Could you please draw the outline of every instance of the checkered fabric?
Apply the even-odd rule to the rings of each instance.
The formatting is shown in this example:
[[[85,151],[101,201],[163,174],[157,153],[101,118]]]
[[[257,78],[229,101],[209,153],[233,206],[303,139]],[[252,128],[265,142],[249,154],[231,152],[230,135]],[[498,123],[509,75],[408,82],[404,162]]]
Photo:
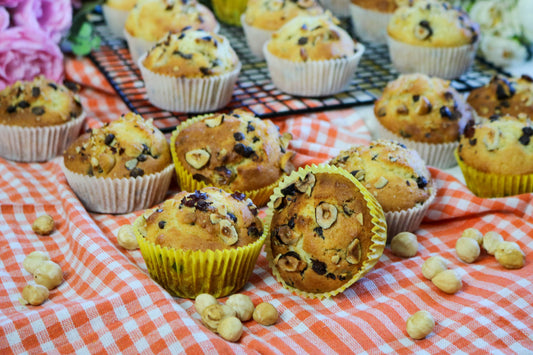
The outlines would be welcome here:
[[[0,352],[5,353],[192,353],[266,353],[280,354],[303,353],[512,353],[521,354],[533,352],[533,260],[533,193],[506,198],[482,199],[476,197],[454,177],[440,170],[430,168],[438,187],[438,194],[418,231],[419,249],[415,257],[403,259],[393,255],[388,247],[373,270],[343,293],[326,300],[309,300],[289,293],[272,276],[264,251],[260,255],[252,276],[241,292],[250,296],[255,304],[265,301],[274,305],[280,313],[280,320],[273,326],[263,326],[252,320],[244,323],[244,333],[238,343],[227,342],[203,326],[191,300],[172,297],[148,276],[140,251],[127,251],[117,244],[116,235],[120,226],[131,223],[142,211],[121,215],[89,214],[70,188],[60,168],[61,157],[45,163],[18,163],[0,159]],[[350,145],[369,142],[370,135],[355,109],[274,119],[283,132],[288,131],[295,135],[291,147],[298,152],[297,165],[322,162]],[[70,58],[66,65],[68,77],[83,85],[82,96],[89,118],[88,127],[112,120],[127,109],[90,61]],[[474,264],[465,264],[458,259],[454,250],[455,242],[465,228],[474,227],[484,232],[497,231],[507,240],[518,243],[526,255],[526,267],[516,270],[505,270],[491,255],[483,254]],[[22,267],[24,257],[34,250],[46,251],[65,273],[64,282],[50,293],[50,299],[40,306],[22,306],[19,302],[22,289],[33,278]],[[453,296],[443,293],[421,274],[421,266],[428,257],[438,254],[448,260],[449,266],[462,276],[463,288]],[[406,333],[406,319],[421,309],[430,311],[436,322],[434,330],[425,340],[413,340]],[[51,214],[56,222],[56,230],[49,236],[38,236],[31,229],[32,222],[43,213]]]

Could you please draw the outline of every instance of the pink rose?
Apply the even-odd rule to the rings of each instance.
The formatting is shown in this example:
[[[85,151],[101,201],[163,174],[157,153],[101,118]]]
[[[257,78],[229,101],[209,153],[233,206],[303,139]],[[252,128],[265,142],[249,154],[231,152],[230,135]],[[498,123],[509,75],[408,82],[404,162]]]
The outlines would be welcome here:
[[[18,5],[25,0],[0,0],[0,6],[7,7],[14,7]]]
[[[10,21],[9,13],[7,11],[4,7],[0,7],[0,32],[1,32],[9,27]]]
[[[64,72],[63,59],[63,55],[58,45],[45,34],[42,30],[31,27],[11,27],[2,32],[0,38],[0,90],[12,84],[18,80],[31,80],[36,76],[41,74],[50,79],[58,82],[62,81]]]
[[[39,27],[53,39],[58,44],[62,36],[70,28],[72,21],[72,6],[70,0],[27,0],[18,4],[12,11],[13,20],[15,25],[30,27]]]

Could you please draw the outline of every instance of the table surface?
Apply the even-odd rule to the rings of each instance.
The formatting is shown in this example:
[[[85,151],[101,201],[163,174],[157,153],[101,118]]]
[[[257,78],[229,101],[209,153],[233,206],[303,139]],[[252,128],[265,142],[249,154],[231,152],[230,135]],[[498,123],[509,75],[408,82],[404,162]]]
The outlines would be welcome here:
[[[250,296],[255,304],[265,301],[273,304],[280,313],[279,322],[267,328],[253,321],[245,322],[243,336],[238,343],[227,342],[203,326],[191,300],[172,297],[149,277],[139,250],[129,251],[118,246],[116,235],[120,226],[131,223],[142,211],[119,215],[88,213],[69,187],[60,167],[61,156],[44,163],[18,163],[0,159],[0,350],[10,353],[152,353],[327,353],[533,353],[533,253],[533,193],[504,198],[486,199],[477,198],[463,185],[460,171],[429,168],[438,188],[438,194],[416,234],[420,243],[417,256],[405,259],[394,256],[388,247],[373,270],[343,293],[330,299],[319,300],[302,298],[287,291],[273,278],[263,250],[250,279],[241,292]],[[279,118],[274,120],[282,132],[289,131],[295,136],[290,147],[297,152],[297,166],[323,162],[354,144],[368,143],[373,137],[371,110],[367,107]],[[88,113],[87,127],[96,127],[128,110],[106,81],[88,59],[68,58],[66,62],[67,78],[82,84],[81,98]],[[500,266],[494,257],[483,253],[475,263],[467,264],[457,259],[454,248],[457,238],[470,226],[483,232],[496,231],[506,240],[518,243],[526,255],[526,265],[521,270],[507,270]],[[64,282],[50,293],[50,299],[40,306],[24,306],[19,303],[22,289],[33,277],[22,268],[24,257],[34,250],[46,251],[64,270]],[[423,262],[432,255],[441,255],[462,278],[463,287],[457,294],[447,295],[439,290],[420,273]],[[406,319],[418,310],[428,310],[437,322],[433,332],[424,340],[412,340],[405,331]],[[38,236],[31,229],[32,222],[43,213],[51,214],[56,222],[56,230],[49,236]],[[527,64],[513,73],[533,72],[531,64]]]

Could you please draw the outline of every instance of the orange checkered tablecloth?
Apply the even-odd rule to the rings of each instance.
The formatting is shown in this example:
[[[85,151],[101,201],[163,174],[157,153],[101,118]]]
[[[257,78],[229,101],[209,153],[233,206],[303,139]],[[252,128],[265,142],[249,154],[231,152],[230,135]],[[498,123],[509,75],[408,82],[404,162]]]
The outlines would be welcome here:
[[[453,176],[432,167],[431,172],[438,186],[438,194],[417,234],[420,245],[416,257],[405,259],[394,256],[388,247],[374,269],[345,292],[331,299],[309,300],[289,293],[272,276],[264,252],[260,255],[252,276],[241,292],[250,296],[255,304],[265,301],[273,304],[282,316],[274,326],[265,327],[253,321],[245,322],[243,336],[238,343],[227,342],[203,326],[191,300],[172,297],[148,276],[140,251],[128,251],[117,245],[116,236],[119,226],[132,222],[142,211],[121,215],[108,215],[88,213],[69,187],[60,167],[61,157],[45,163],[18,163],[0,159],[0,352],[5,353],[193,353],[398,353],[533,353],[533,193],[506,198],[478,199]],[[298,152],[298,165],[321,162],[353,144],[369,142],[370,134],[354,108],[346,110],[275,119],[281,130],[293,132],[292,148]],[[87,127],[94,127],[128,110],[90,61],[70,58],[66,64],[68,78],[83,84],[82,99],[88,113]],[[498,232],[507,240],[517,242],[526,254],[526,267],[516,270],[506,270],[491,256],[484,254],[473,264],[462,263],[456,256],[454,246],[462,231],[469,227]],[[25,256],[35,250],[46,251],[65,273],[65,280],[42,306],[22,306],[19,302],[22,289],[32,277],[21,266]],[[447,295],[422,276],[421,267],[425,259],[436,254],[443,256],[462,277],[463,287],[457,294]],[[425,340],[412,340],[404,329],[407,318],[420,309],[428,310],[437,322],[434,330]],[[51,214],[56,222],[56,229],[51,236],[38,236],[31,229],[32,222],[43,213]]]

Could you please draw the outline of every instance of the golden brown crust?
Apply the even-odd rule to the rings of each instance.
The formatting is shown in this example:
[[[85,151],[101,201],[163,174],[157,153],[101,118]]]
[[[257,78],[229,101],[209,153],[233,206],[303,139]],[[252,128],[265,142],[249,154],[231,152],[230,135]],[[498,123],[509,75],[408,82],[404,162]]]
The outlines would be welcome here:
[[[135,37],[142,38],[148,41],[157,41],[169,32],[174,33],[178,32],[188,27],[210,31],[215,30],[218,24],[212,12],[206,7],[200,4],[195,0],[178,1],[168,0],[138,0],[134,8],[129,13],[125,25],[125,29],[131,36]]]
[[[171,159],[169,146],[164,134],[155,127],[151,120],[145,120],[140,116],[133,113],[128,113],[119,119],[105,125],[81,136],[67,148],[64,154],[64,163],[66,168],[77,173],[92,176],[114,178],[124,178],[141,176],[159,172],[171,164]]]
[[[467,165],[485,173],[492,173],[502,175],[512,175],[533,174],[533,128],[531,123],[517,119],[511,116],[503,116],[486,121],[476,125],[469,125],[462,136],[460,142],[458,149],[459,158]]]
[[[135,5],[137,1],[138,0],[107,0],[104,4],[108,6],[119,10],[130,11]]]
[[[32,81],[18,81],[0,92],[0,124],[12,126],[31,127],[39,127],[57,125],[66,123],[80,116],[83,111],[80,101],[76,93],[78,89],[77,85],[73,84],[62,85],[47,79],[43,76],[38,76]]]
[[[508,78],[501,76],[495,76],[485,85],[471,91],[467,99],[467,101],[480,117],[489,118],[494,115],[509,115],[517,117],[525,116],[533,120],[533,78],[525,74],[518,78]]]
[[[351,0],[351,3],[358,6],[366,9],[380,12],[385,13],[392,13],[401,5],[409,3],[409,0]]]
[[[299,16],[289,21],[273,34],[267,46],[269,51],[274,55],[281,58],[296,62],[315,61],[350,57],[354,55],[355,47],[355,42],[347,32],[335,24],[333,19],[327,15],[320,15],[316,16]]]
[[[356,177],[376,198],[385,212],[392,212],[410,209],[424,203],[431,195],[432,184],[431,176],[419,154],[414,150],[406,148],[403,144],[393,141],[380,140],[371,142],[368,146],[364,145],[356,146],[340,153],[329,164],[343,168]]]
[[[261,120],[249,112],[237,110],[230,114],[218,114],[208,115],[200,121],[192,124],[180,131],[175,141],[175,149],[177,158],[181,164],[196,180],[204,181],[209,185],[221,187],[234,191],[251,191],[265,187],[277,181],[283,174],[293,153],[287,150],[289,136],[281,136],[277,127],[269,120]]]
[[[395,80],[388,83],[381,97],[374,103],[374,112],[377,119],[386,129],[399,136],[419,142],[432,143],[445,143],[457,141],[466,123],[471,120],[471,109],[465,102],[460,94],[450,85],[450,81],[421,74],[406,74],[400,76]]]
[[[309,293],[321,293],[336,290],[350,280],[361,268],[366,259],[372,244],[372,225],[370,211],[362,194],[348,178],[339,174],[317,173],[308,173],[317,181],[302,193],[294,183],[282,189],[283,198],[275,202],[270,231],[270,245],[273,261],[281,277],[287,285]],[[336,210],[336,216],[327,213],[332,207]]]
[[[316,0],[281,1],[263,0],[250,0],[245,11],[245,20],[250,26],[270,31],[276,31],[289,21],[294,18],[301,15],[316,15],[321,14],[325,11],[323,9]]]
[[[239,193],[231,194],[214,187],[207,187],[192,193],[183,191],[146,213],[146,222],[144,234],[147,240],[164,247],[188,250],[199,250],[204,251],[208,250],[231,249],[247,245],[256,241],[262,234],[262,222],[257,216],[257,209],[251,200]]]
[[[143,65],[152,72],[165,75],[190,78],[216,76],[233,71],[238,65],[239,59],[227,39],[214,33],[201,30],[188,29],[181,32],[173,34],[169,33],[163,38],[149,51]]]

